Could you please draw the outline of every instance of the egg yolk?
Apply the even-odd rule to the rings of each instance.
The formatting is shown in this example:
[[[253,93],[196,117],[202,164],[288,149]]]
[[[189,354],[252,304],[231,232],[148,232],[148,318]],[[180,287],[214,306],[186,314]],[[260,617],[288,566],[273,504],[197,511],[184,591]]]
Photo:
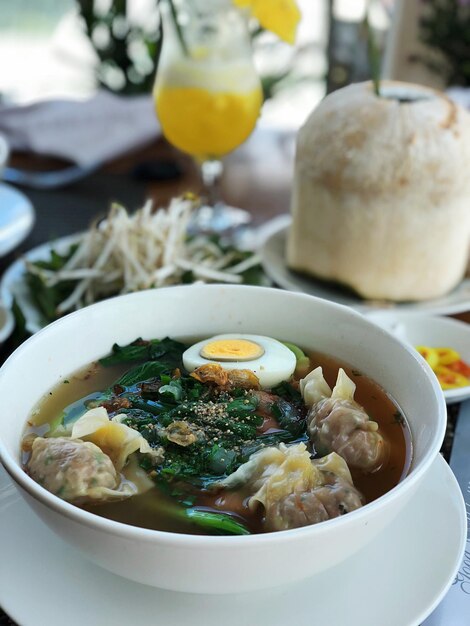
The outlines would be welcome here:
[[[258,343],[243,339],[222,339],[209,342],[200,350],[200,356],[206,359],[218,361],[248,361],[258,358],[264,354],[264,350]]]

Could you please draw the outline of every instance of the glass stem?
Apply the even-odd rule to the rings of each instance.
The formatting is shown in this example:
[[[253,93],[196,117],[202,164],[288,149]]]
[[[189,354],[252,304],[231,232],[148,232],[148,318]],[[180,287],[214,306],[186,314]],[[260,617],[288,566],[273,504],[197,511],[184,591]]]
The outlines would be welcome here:
[[[206,160],[201,163],[201,171],[207,202],[209,206],[216,207],[221,202],[220,183],[223,171],[223,165],[221,161],[213,159],[215,160]]]

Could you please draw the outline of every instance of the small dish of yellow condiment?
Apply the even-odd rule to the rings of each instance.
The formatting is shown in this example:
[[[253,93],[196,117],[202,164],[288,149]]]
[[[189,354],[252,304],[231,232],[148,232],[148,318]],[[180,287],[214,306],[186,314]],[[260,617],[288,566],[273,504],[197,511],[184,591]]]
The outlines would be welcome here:
[[[460,353],[450,347],[415,346],[416,350],[423,356],[435,373],[443,390],[453,389],[470,386],[470,365],[461,359]]]
[[[444,396],[448,404],[462,401],[470,397],[470,324],[449,317],[425,315],[417,313],[400,313],[388,311],[369,313],[368,318],[386,330],[390,332],[403,342],[414,347],[426,361],[435,373],[443,390]]]

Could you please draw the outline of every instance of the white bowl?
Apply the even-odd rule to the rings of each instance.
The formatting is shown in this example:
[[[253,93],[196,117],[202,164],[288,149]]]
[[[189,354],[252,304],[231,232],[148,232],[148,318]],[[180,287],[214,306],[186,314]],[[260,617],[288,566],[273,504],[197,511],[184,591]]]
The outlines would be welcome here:
[[[194,285],[148,291],[111,299],[78,311],[48,326],[21,345],[0,370],[0,396],[3,402],[0,417],[0,458],[28,503],[48,526],[98,564],[113,572],[140,582],[173,590],[212,593],[239,592],[293,582],[322,571],[342,561],[360,549],[389,524],[419,486],[441,446],[446,425],[446,406],[436,378],[417,353],[351,309],[313,297],[280,290],[242,286]],[[387,494],[358,510],[336,519],[303,528],[251,536],[231,537],[195,536],[142,529],[101,518],[57,498],[31,479],[21,468],[19,446],[26,419],[32,408],[43,395],[60,380],[109,351],[114,342],[127,343],[139,336],[146,338],[169,336],[179,338],[207,336],[231,331],[264,334],[324,352],[350,363],[377,381],[398,403],[409,421],[414,447],[412,467],[407,477]]]
[[[395,335],[398,339],[411,346],[426,345],[432,347],[451,347],[461,354],[461,358],[470,365],[470,324],[446,317],[426,315],[414,313],[377,312],[368,314],[367,317],[380,326]],[[445,390],[443,392],[447,405],[460,402],[470,397],[470,385],[460,388]]]

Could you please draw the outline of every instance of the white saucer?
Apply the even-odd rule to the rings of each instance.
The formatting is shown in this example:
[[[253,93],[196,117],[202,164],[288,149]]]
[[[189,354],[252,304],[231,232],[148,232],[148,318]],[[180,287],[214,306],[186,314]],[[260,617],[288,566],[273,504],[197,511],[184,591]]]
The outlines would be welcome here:
[[[433,611],[451,585],[462,558],[466,536],[465,506],[455,476],[440,456],[431,467],[418,492],[387,530],[358,555],[320,575],[291,586],[235,595],[200,595],[171,592],[136,584],[97,567],[59,539],[37,519],[21,498],[5,472],[0,467],[0,606],[22,626],[92,626],[142,624],[154,626],[238,626],[243,623],[261,626],[282,626],[295,622],[295,626],[315,626],[322,623],[332,626],[417,626]]]
[[[35,217],[33,207],[28,198],[14,188],[0,182],[0,257],[6,255],[22,242],[30,232],[34,223]]]
[[[375,310],[391,309],[402,312],[419,312],[433,314],[451,314],[463,312],[470,310],[470,278],[466,278],[450,293],[440,298],[423,302],[412,302],[398,303],[364,300],[357,295],[332,283],[326,282],[294,272],[287,267],[285,259],[285,250],[287,234],[292,218],[287,214],[283,220],[277,218],[276,229],[264,242],[260,250],[263,268],[270,278],[279,286],[290,291],[298,291],[319,297],[345,305],[364,313]]]
[[[412,313],[401,313],[393,312],[375,312],[367,314],[368,319],[395,335],[402,342],[412,346],[424,345],[432,347],[450,347],[458,351],[464,361],[470,365],[470,324],[450,318]],[[470,397],[470,386],[443,391],[447,405],[463,401]]]

